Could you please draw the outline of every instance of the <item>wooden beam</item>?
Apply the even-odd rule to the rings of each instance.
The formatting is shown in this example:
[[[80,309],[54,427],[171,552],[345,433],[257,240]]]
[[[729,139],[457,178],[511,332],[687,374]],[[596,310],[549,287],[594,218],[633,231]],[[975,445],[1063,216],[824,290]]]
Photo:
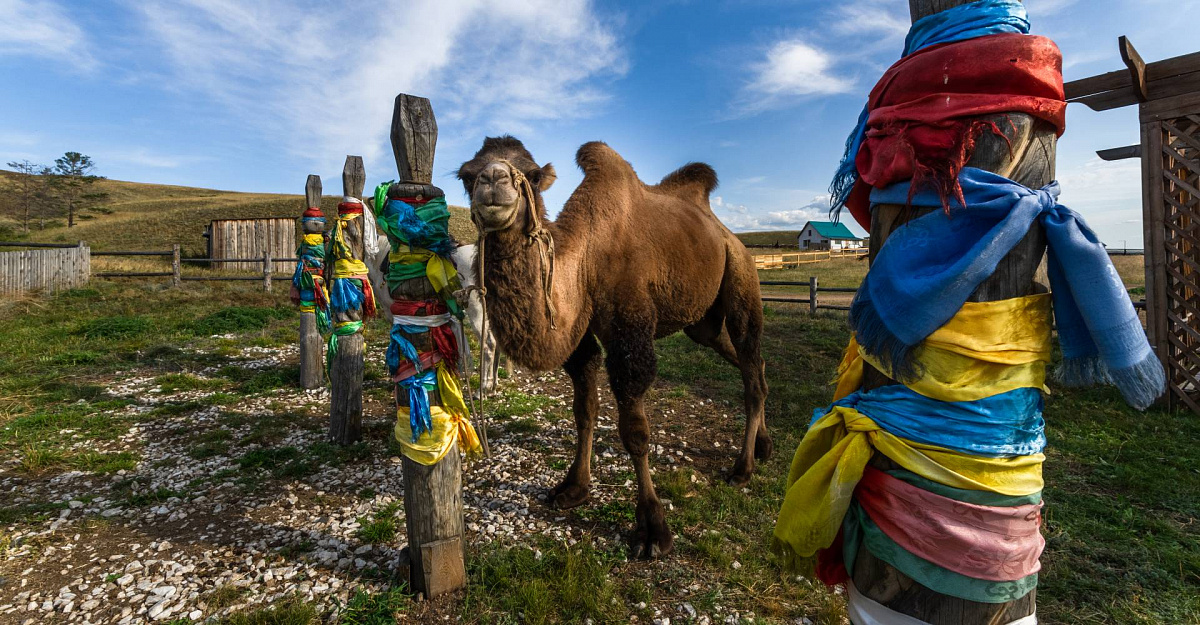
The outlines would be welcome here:
[[[432,166],[434,159],[438,129],[430,101],[426,98],[400,93],[395,100],[391,131],[391,141],[401,182],[430,184],[432,180]]]
[[[300,323],[300,342],[299,346],[300,362],[300,379],[301,387],[307,389],[318,388],[324,384],[324,366],[323,343],[319,331],[315,312],[302,312]],[[306,207],[321,207],[322,183],[319,175],[308,175],[305,186]],[[301,220],[301,235],[324,234],[324,224],[319,222],[309,222]]]
[[[466,585],[463,510],[459,449],[456,444],[436,465],[426,466],[405,457],[402,461],[405,489],[404,499],[410,568],[410,587],[426,597],[433,597],[460,589]],[[406,197],[424,200],[443,195],[442,191],[431,184],[438,127],[428,99],[400,93],[396,98],[391,130],[391,140],[401,182],[389,188],[389,197]],[[400,282],[391,292],[394,301],[421,301],[439,298],[436,291],[425,277]],[[404,334],[420,353],[433,349],[430,333]],[[396,392],[398,406],[408,407],[408,392]],[[431,406],[441,405],[439,392],[431,390],[429,400]]]
[[[1106,161],[1115,161],[1136,158],[1141,158],[1142,152],[1142,146],[1139,144],[1102,150],[1096,152],[1099,157]]]
[[[364,344],[362,334],[360,330],[355,333],[339,337],[336,352],[331,364],[329,373],[331,388],[330,421],[329,438],[340,445],[350,445],[362,439],[362,383],[364,367]],[[361,198],[366,178],[361,156],[347,156],[342,175],[344,197]],[[351,221],[352,227],[346,229],[344,235],[353,259],[364,260],[363,217]],[[362,321],[363,310],[351,310],[344,313],[334,313],[331,320],[336,328],[339,323]],[[332,284],[333,260],[328,245],[325,266],[327,284]]]
[[[860,548],[854,566],[854,584],[864,595],[897,612],[932,624],[1003,623],[1017,620],[1035,613],[1036,589],[1016,601],[997,604],[973,602],[938,593],[920,584],[864,548]],[[1040,188],[1054,179],[1056,133],[1053,127],[1026,114],[1011,113],[990,118],[1005,132],[1005,138],[989,134],[981,136],[968,165],[995,172],[1032,188]],[[983,282],[969,301],[994,301],[1045,292],[1045,287],[1035,281],[1036,271],[1045,252],[1045,237],[1040,226],[1035,225],[1000,263],[993,275]],[[890,234],[909,220],[936,209],[914,210],[901,205],[881,205],[873,208],[870,236],[872,261]],[[913,20],[963,4],[969,0],[909,0]],[[867,364],[864,368],[864,391],[897,383]],[[884,471],[899,466],[877,452],[870,463]]]
[[[1139,102],[1146,102],[1149,98],[1146,76],[1146,64],[1127,36],[1120,36],[1119,41],[1119,47],[1122,60],[1128,68],[1134,93]]]

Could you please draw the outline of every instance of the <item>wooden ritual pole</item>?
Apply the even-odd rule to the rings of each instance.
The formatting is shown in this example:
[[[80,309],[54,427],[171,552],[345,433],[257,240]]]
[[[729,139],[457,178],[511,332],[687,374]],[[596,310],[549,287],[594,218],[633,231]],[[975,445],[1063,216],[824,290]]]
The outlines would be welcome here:
[[[466,586],[464,527],[460,454],[456,443],[442,460],[429,467],[404,456],[402,466],[405,490],[404,501],[410,563],[410,585],[413,591],[434,597]],[[391,132],[391,138],[400,181],[389,189],[388,196],[394,198],[414,198],[419,202],[444,196],[444,192],[431,184],[437,133],[436,121],[428,99],[401,94],[396,97]],[[436,300],[439,296],[426,277],[401,281],[390,293],[395,301],[413,301]],[[415,334],[403,333],[420,354],[433,348],[430,332]],[[397,389],[397,406],[409,407],[408,391]],[[428,391],[430,406],[441,406],[442,402],[438,390]]]
[[[1005,624],[1025,617],[1035,612],[1036,588],[1016,601],[998,604],[974,602],[937,593],[913,580],[862,547],[855,563],[854,584],[864,595],[893,610],[934,625]],[[1054,180],[1057,135],[1052,125],[1028,115],[1011,113],[992,118],[1009,140],[986,133],[980,137],[969,166],[995,172],[1035,190]],[[996,301],[1046,292],[1046,287],[1037,281],[1037,269],[1045,252],[1046,244],[1042,227],[1035,222],[1026,236],[999,264],[994,274],[982,283],[969,300],[975,302]],[[920,209],[894,205],[881,205],[872,210],[870,241],[872,262],[889,235],[906,221],[936,209]],[[967,3],[972,0],[909,0],[912,21]],[[897,383],[867,364],[864,373],[864,390]],[[884,470],[900,467],[877,452],[871,465]]]
[[[359,442],[362,434],[362,384],[364,368],[364,344],[361,330],[338,338],[337,349],[329,370],[331,389],[330,422],[329,438],[338,444],[347,445]],[[344,196],[361,198],[366,178],[362,158],[358,156],[347,156],[342,177]],[[350,248],[353,258],[360,260],[364,258],[364,216],[350,221],[351,227],[346,229],[345,240]],[[335,330],[340,322],[362,321],[363,313],[360,309],[339,313],[331,313],[331,321]],[[333,285],[334,259],[331,250],[332,240],[326,249],[325,270],[326,285]]]
[[[300,378],[302,388],[313,389],[322,386],[324,382],[324,368],[322,342],[315,312],[302,312],[300,326]],[[321,206],[322,186],[320,177],[316,175],[308,175],[305,187],[306,208]],[[324,222],[301,220],[301,236],[312,234],[323,234],[325,229]]]

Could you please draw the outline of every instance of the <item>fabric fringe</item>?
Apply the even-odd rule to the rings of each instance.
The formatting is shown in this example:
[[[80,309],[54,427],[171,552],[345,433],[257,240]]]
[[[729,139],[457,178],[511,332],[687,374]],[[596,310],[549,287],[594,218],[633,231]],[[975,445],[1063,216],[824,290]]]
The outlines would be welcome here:
[[[880,316],[869,297],[864,283],[851,305],[849,320],[860,348],[890,369],[889,373],[892,378],[901,383],[915,381],[923,375],[923,369],[916,360],[916,350],[919,345],[908,345],[894,335]]]
[[[342,313],[359,309],[364,304],[364,295],[362,289],[354,283],[354,279],[348,278],[335,278],[330,284],[330,305],[333,312]]]
[[[1064,359],[1056,369],[1054,375],[1056,381],[1066,387],[1077,388],[1105,384],[1111,384],[1117,387],[1127,403],[1138,410],[1146,411],[1163,393],[1166,386],[1166,377],[1162,364],[1154,353],[1150,352],[1139,362],[1133,366],[1118,370],[1110,370],[1099,355],[1080,358]]]

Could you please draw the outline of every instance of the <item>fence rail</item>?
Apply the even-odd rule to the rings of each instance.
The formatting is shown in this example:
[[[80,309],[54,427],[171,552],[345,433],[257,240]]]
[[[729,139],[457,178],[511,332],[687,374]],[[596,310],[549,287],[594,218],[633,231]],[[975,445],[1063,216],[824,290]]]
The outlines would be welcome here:
[[[864,258],[869,252],[868,248],[831,250],[760,255],[755,255],[754,258],[757,269],[780,269],[821,262],[841,258]]]
[[[808,287],[809,293],[807,298],[797,296],[775,295],[765,295],[760,298],[764,302],[799,304],[808,304],[812,313],[818,310],[829,310],[848,311],[851,307],[843,305],[828,305],[819,303],[819,294],[823,292],[828,293],[844,293],[853,294],[857,293],[859,287],[819,287],[818,277],[810,277],[808,282],[788,281],[759,281],[760,286],[781,286]],[[1131,302],[1136,310],[1146,310],[1146,304],[1144,300]]]
[[[290,277],[290,272],[277,271],[274,264],[298,262],[298,258],[275,258],[269,252],[258,258],[181,258],[180,245],[176,244],[169,250],[117,250],[89,251],[87,255],[89,259],[82,270],[82,282],[78,277],[70,279],[62,278],[68,289],[87,281],[89,277],[104,279],[145,278],[170,278],[173,286],[178,286],[185,281],[262,281],[265,290],[270,290],[273,277]],[[33,248],[23,252],[0,252],[0,293],[43,288],[56,289],[60,277],[50,278],[64,273],[64,261],[49,261],[48,256],[77,249],[88,250],[85,242],[66,244],[0,241],[0,248],[11,247]],[[121,257],[170,257],[172,266],[170,271],[114,271],[90,272],[90,256]],[[223,263],[254,264],[260,267],[258,276],[220,276],[184,275],[183,263],[214,265],[221,269]],[[44,259],[31,260],[40,255],[48,257]],[[19,259],[7,255],[21,255]]]

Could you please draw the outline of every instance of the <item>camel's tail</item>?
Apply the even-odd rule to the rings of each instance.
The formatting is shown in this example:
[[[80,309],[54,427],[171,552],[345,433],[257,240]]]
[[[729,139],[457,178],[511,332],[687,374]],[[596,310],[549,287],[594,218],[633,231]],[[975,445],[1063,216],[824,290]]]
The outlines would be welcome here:
[[[695,162],[687,164],[663,178],[657,187],[661,190],[672,194],[701,206],[709,206],[709,196],[718,184],[718,178],[714,168],[704,163]]]

